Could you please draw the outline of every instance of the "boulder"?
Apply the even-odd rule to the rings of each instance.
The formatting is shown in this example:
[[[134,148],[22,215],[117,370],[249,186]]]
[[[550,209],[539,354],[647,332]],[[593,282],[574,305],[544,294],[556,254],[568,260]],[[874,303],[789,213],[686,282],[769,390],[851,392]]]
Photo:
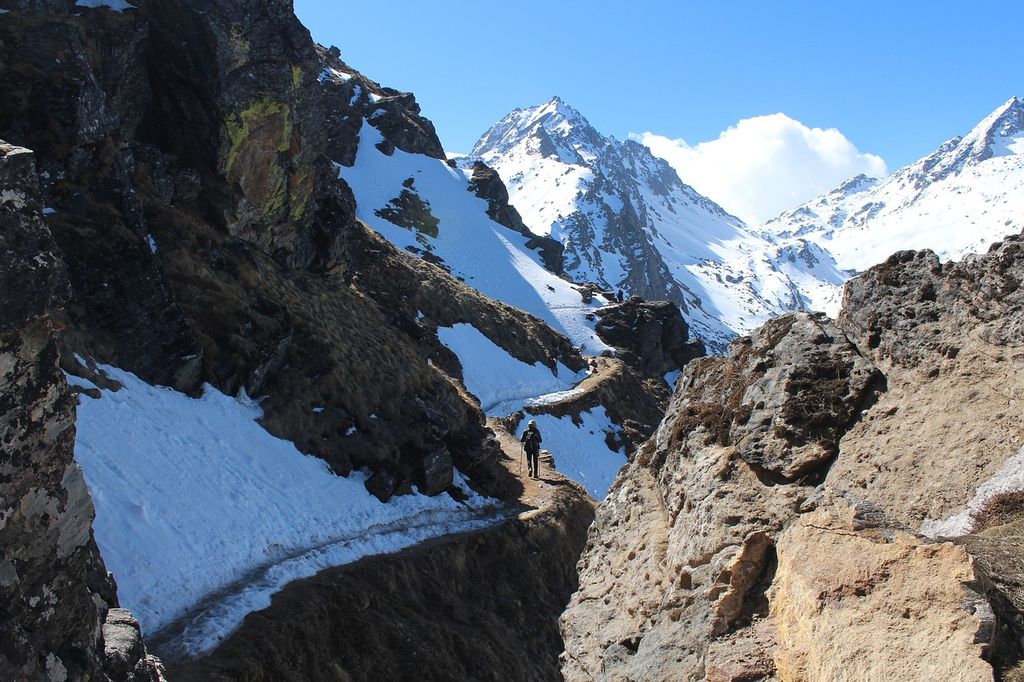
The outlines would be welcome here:
[[[492,220],[529,238],[526,244],[527,248],[537,250],[546,268],[553,273],[560,275],[564,273],[563,245],[558,241],[550,237],[536,235],[524,224],[518,211],[510,204],[507,190],[498,173],[479,160],[473,161],[469,190],[488,203],[487,213]]]

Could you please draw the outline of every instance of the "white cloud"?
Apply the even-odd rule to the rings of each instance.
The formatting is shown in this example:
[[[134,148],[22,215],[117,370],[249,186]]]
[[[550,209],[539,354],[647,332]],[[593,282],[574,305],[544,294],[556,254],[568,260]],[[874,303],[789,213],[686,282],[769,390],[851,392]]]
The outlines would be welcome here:
[[[781,113],[744,119],[720,134],[718,138],[691,146],[682,139],[672,139],[649,132],[634,137],[672,165],[684,181],[751,225],[759,224],[822,193],[833,189],[846,179],[860,173],[877,178],[887,174],[885,161],[877,155],[862,153],[837,129],[811,128]]]

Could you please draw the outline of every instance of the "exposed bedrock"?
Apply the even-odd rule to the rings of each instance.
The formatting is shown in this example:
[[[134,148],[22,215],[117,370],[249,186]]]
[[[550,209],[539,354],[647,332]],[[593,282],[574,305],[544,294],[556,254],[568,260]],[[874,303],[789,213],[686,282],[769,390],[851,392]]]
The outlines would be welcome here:
[[[580,587],[561,619],[566,645],[562,671],[567,679],[871,680],[989,679],[1014,667],[1020,659],[1020,497],[1007,492],[1024,488],[1019,476],[1021,431],[1016,417],[1024,390],[1023,239],[1013,236],[984,255],[942,265],[930,252],[901,253],[849,283],[838,323],[804,313],[780,318],[730,345],[729,355],[691,361],[680,379],[665,421],[622,472],[599,510],[580,564]]]
[[[59,367],[54,314],[70,293],[63,258],[41,216],[42,205],[32,151],[0,141],[0,291],[8,292],[0,309],[0,548],[0,680],[155,680],[157,662],[148,659],[140,637],[128,648],[108,634],[107,627],[118,615],[115,586],[104,566],[91,532],[94,508],[81,471],[73,456],[75,429],[75,398]]]
[[[645,301],[635,296],[624,302],[604,307],[597,312],[599,319],[595,328],[602,340],[619,349],[620,357],[635,367],[646,376],[659,377],[682,368],[691,360],[705,355],[704,343],[695,339],[690,339],[688,326],[677,306],[667,301]]]

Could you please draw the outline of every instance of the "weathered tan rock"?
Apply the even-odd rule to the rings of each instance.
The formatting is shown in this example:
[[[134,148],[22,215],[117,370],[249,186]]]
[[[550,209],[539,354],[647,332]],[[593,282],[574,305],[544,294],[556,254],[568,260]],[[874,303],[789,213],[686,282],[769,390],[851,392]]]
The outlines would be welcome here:
[[[1019,420],[1024,379],[1024,238],[1013,236],[984,255],[941,265],[930,252],[899,254],[848,284],[845,309],[837,323],[804,314],[771,321],[749,337],[733,342],[728,356],[697,359],[687,366],[662,425],[620,475],[598,513],[580,564],[580,589],[562,616],[564,676],[570,680],[716,679],[731,680],[992,679],[993,671],[1011,671],[1024,653],[1019,518],[956,540],[967,551],[938,539],[970,532],[974,515],[996,493],[1024,488]]]
[[[779,680],[868,680],[877,681],[990,680],[993,668],[983,658],[993,633],[993,614],[983,596],[975,591],[974,561],[963,548],[950,543],[927,544],[910,533],[873,528],[857,528],[851,508],[840,506],[804,515],[780,536],[777,547],[778,567],[770,594],[772,619],[778,630],[779,645],[773,656]]]

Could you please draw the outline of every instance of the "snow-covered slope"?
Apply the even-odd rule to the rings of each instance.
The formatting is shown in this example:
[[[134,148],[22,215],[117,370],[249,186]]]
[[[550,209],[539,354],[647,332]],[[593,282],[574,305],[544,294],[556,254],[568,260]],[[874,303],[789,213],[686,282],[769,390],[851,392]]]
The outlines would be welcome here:
[[[790,310],[816,307],[836,296],[843,278],[825,253],[797,238],[776,244],[748,230],[742,222],[682,182],[668,164],[634,141],[622,142],[599,134],[580,113],[556,97],[542,105],[512,112],[484,134],[474,148],[469,159],[479,159],[499,172],[514,204],[531,230],[558,239],[565,246],[566,272],[578,281],[590,281],[652,299],[667,299],[679,304],[696,334],[717,350],[736,334],[748,331],[768,318]]]
[[[491,220],[487,213],[487,202],[469,191],[468,171],[448,166],[444,161],[396,149],[389,155],[380,150],[383,134],[372,125],[372,120],[363,124],[354,165],[349,168],[338,164],[339,174],[353,190],[357,204],[357,216],[396,245],[443,265],[454,275],[486,295],[531,313],[566,335],[577,345],[584,345],[587,352],[596,353],[607,348],[593,330],[592,312],[600,302],[586,303],[576,287],[545,269],[537,252],[525,247],[528,238]]]
[[[483,294],[533,314],[592,355],[611,349],[594,333],[595,311],[604,301],[599,297],[584,296],[579,287],[546,269],[540,253],[526,245],[532,238],[496,222],[488,215],[488,201],[477,196],[471,185],[472,168],[456,168],[427,154],[408,152],[388,145],[378,125],[388,125],[387,115],[370,114],[360,128],[358,147],[348,166],[338,162],[339,177],[347,183],[356,198],[356,215],[392,243],[444,268]],[[458,356],[467,389],[477,397],[487,415],[507,415],[536,400],[571,389],[587,375],[558,365],[555,371],[541,364],[524,364],[470,324],[458,324],[451,328],[438,328],[438,339]],[[604,429],[599,438],[568,419],[552,421],[545,436],[559,446],[555,462],[559,470],[587,485],[591,494],[601,497],[626,459],[623,452],[610,450],[603,433],[619,427],[606,422],[603,411],[597,420]],[[335,71],[322,77],[344,79],[347,74]]]
[[[148,636],[189,615],[171,644],[172,654],[197,654],[215,645],[237,627],[247,613],[269,605],[271,595],[289,582],[367,555],[395,551],[427,538],[493,524],[496,502],[472,492],[456,471],[456,483],[468,497],[461,504],[449,496],[403,495],[381,504],[363,485],[368,474],[333,475],[323,460],[301,453],[292,443],[272,436],[257,421],[263,411],[250,400],[230,397],[209,386],[198,400],[168,388],[149,385],[127,372],[105,365],[103,372],[122,386],[119,390],[100,390],[85,379],[69,375],[69,382],[97,392],[99,397],[82,397],[78,408],[75,456],[82,468],[96,507],[95,535],[108,568],[116,577],[120,602],[136,615]]]
[[[764,234],[774,239],[805,238],[831,253],[841,268],[861,271],[880,262],[897,250],[931,248],[941,257],[957,259],[970,252],[984,250],[990,243],[1024,228],[1024,103],[1015,96],[984,119],[967,135],[949,140],[932,154],[878,181],[858,175],[838,188],[776,218],[761,227]]]

